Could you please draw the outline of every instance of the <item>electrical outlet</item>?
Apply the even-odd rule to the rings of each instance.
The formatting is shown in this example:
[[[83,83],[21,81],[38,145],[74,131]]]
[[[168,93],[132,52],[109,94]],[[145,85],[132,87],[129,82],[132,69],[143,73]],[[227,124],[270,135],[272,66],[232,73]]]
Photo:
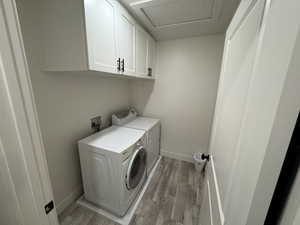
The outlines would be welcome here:
[[[91,129],[95,132],[99,132],[101,129],[102,120],[101,116],[98,116],[91,119]]]

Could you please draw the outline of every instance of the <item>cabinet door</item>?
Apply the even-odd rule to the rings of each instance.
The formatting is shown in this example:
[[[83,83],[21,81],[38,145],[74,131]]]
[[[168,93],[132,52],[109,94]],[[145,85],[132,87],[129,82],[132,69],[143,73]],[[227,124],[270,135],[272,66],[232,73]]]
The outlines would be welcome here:
[[[154,39],[149,35],[148,38],[148,44],[147,67],[147,75],[150,76],[154,77],[155,73],[155,69],[156,53],[156,43]]]
[[[138,27],[136,27],[136,74],[139,76],[147,76],[148,70],[147,53],[148,55],[148,36],[142,28]]]
[[[118,42],[119,56],[123,61],[124,59],[124,69],[123,73],[127,75],[134,75],[135,73],[135,22],[131,16],[122,8],[121,7],[119,11],[118,22]]]
[[[117,73],[117,42],[116,29],[117,7],[115,0],[84,0],[85,11],[86,27],[87,38],[89,69],[99,71]]]

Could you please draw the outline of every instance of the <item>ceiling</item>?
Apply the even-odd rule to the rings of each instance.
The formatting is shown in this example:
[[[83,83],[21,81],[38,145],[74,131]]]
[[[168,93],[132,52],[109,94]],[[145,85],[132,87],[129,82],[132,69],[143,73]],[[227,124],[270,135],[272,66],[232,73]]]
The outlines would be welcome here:
[[[188,37],[220,33],[224,33],[240,1],[241,0],[120,0],[123,5],[141,22],[148,31],[150,31],[157,40],[164,40]]]

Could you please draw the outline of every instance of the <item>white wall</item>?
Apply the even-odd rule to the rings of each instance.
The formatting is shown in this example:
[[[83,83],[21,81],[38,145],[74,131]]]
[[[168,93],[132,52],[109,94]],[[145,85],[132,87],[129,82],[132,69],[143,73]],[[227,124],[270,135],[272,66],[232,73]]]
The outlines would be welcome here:
[[[162,122],[162,153],[170,156],[188,160],[191,160],[192,154],[197,151],[207,152],[209,141],[218,83],[223,47],[224,35],[212,35],[192,38],[158,42],[157,51],[157,65],[156,80],[154,83],[149,81],[131,81],[131,103],[142,115],[160,118]]]
[[[59,211],[67,205],[81,193],[81,181],[80,170],[77,147],[77,140],[78,140],[90,134],[90,118],[99,115],[103,116],[106,121],[111,112],[128,106],[129,102],[129,95],[128,80],[102,77],[97,73],[49,73],[41,72],[40,64],[41,52],[40,29],[38,22],[40,18],[37,13],[40,12],[39,1],[29,0],[23,1],[17,1],[19,10],[27,57],[29,63],[31,76],[42,133],[55,199]]]
[[[56,203],[59,211],[60,211],[79,195],[82,187],[77,147],[77,141],[90,134],[90,118],[102,114],[107,124],[110,113],[132,104],[145,115],[156,117],[162,119],[162,147],[165,154],[182,159],[191,160],[192,153],[196,151],[207,152],[218,82],[223,46],[223,35],[206,36],[194,38],[161,42],[158,44],[157,75],[157,81],[130,81],[122,79],[103,77],[96,73],[75,72],[57,73],[42,72],[41,63],[42,29],[37,21],[41,19],[41,1],[29,0],[17,0],[25,45],[42,133]]]

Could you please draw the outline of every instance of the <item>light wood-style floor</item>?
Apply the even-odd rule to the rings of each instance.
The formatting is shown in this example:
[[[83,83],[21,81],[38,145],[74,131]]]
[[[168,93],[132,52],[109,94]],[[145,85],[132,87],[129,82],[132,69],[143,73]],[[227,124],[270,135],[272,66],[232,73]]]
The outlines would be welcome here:
[[[203,176],[194,169],[194,165],[192,163],[171,159],[164,157],[158,167],[144,195],[142,200],[139,205],[130,225],[198,225],[199,214],[201,198],[201,193]],[[64,211],[59,217],[61,225],[117,225],[117,224],[104,217],[78,205],[74,204]]]

